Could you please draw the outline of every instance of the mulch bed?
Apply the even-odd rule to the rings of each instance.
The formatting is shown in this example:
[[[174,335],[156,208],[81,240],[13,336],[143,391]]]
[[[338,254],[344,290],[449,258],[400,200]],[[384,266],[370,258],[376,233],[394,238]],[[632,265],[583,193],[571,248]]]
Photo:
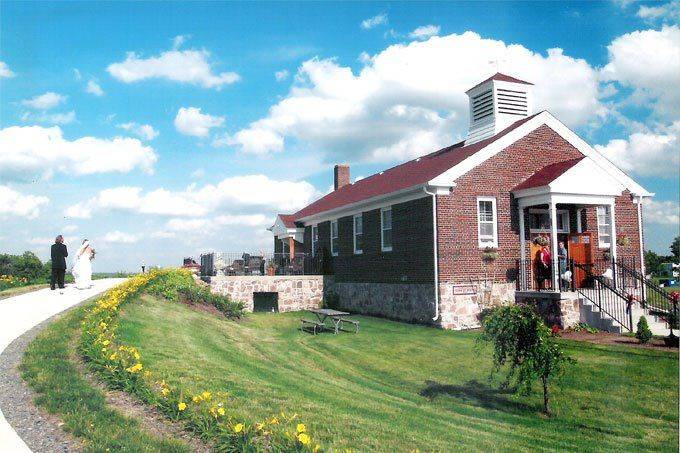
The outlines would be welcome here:
[[[677,351],[679,348],[670,348],[666,346],[662,338],[654,338],[645,344],[640,344],[638,340],[634,337],[613,333],[604,332],[590,333],[583,331],[576,332],[574,331],[564,331],[560,333],[560,337],[564,339],[589,342],[594,344],[611,345],[622,345],[636,348],[661,350],[668,351]]]

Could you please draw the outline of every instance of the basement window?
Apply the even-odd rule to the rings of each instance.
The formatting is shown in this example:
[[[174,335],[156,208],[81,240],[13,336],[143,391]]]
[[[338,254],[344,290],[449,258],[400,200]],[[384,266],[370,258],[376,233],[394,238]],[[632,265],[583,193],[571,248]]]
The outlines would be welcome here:
[[[354,254],[363,254],[363,221],[362,214],[358,214],[353,216],[353,238]]]
[[[478,219],[478,244],[480,248],[491,247],[498,248],[497,220],[496,199],[492,197],[477,197]]]

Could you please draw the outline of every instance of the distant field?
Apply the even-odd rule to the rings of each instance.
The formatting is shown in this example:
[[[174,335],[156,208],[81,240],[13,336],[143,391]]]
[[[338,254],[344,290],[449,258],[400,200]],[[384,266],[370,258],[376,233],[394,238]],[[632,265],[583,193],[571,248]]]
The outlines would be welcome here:
[[[49,284],[31,284],[33,285],[22,286],[18,287],[10,288],[0,291],[0,300],[26,293],[49,287]]]
[[[244,321],[236,323],[177,304],[146,296],[124,307],[119,334],[123,343],[139,346],[145,366],[172,383],[195,392],[208,388],[229,391],[234,397],[233,408],[254,422],[278,409],[298,412],[318,439],[327,447],[357,451],[497,451],[678,451],[678,353],[564,341],[568,353],[578,360],[562,379],[554,394],[555,419],[540,415],[540,395],[521,398],[497,390],[497,382],[488,382],[491,363],[489,351],[476,345],[474,332],[453,332],[360,316],[361,333],[309,335],[298,331],[300,314],[250,314]]]

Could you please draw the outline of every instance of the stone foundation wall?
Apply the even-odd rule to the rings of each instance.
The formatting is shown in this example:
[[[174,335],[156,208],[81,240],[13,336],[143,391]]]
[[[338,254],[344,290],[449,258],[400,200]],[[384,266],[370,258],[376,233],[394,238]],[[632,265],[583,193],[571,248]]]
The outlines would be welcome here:
[[[313,276],[219,276],[211,277],[210,285],[212,292],[230,296],[232,300],[244,302],[247,311],[253,311],[253,292],[278,292],[278,304],[280,312],[295,311],[319,307],[323,299],[325,286],[332,277],[315,275]]]
[[[440,323],[442,328],[457,330],[476,328],[481,326],[478,316],[484,309],[511,303],[514,301],[515,283],[494,283],[490,289],[485,289],[484,285],[456,285],[452,283],[440,283]]]
[[[425,324],[430,324],[434,315],[434,285],[430,283],[414,283],[408,284],[386,283],[356,283],[340,282],[326,289],[335,295],[340,308],[353,313],[382,317],[397,320]]]
[[[568,292],[562,293],[517,292],[516,297],[517,303],[533,305],[549,327],[557,324],[562,330],[574,326],[580,322],[580,300],[577,294]]]

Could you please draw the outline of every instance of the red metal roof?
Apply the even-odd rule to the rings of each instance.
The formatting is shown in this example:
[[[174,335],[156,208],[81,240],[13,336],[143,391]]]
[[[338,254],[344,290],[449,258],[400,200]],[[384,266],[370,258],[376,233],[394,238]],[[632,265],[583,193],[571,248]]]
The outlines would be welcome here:
[[[491,80],[495,80],[509,82],[525,84],[530,85],[534,85],[532,83],[518,79],[514,77],[497,72],[497,73],[481,82],[476,85],[465,92],[470,91]]]
[[[295,221],[295,215],[291,214],[278,214],[278,215],[281,219],[283,223],[286,228],[296,228]]]
[[[546,166],[540,169],[527,179],[514,188],[513,191],[538,187],[542,187],[548,185],[571,168],[581,161],[584,157],[577,158],[552,164]]]
[[[384,195],[426,183],[507,134],[536,116],[541,112],[515,122],[494,136],[468,146],[461,142],[386,170],[342,187],[328,194],[297,212],[292,217],[296,220],[338,208],[374,197]]]

